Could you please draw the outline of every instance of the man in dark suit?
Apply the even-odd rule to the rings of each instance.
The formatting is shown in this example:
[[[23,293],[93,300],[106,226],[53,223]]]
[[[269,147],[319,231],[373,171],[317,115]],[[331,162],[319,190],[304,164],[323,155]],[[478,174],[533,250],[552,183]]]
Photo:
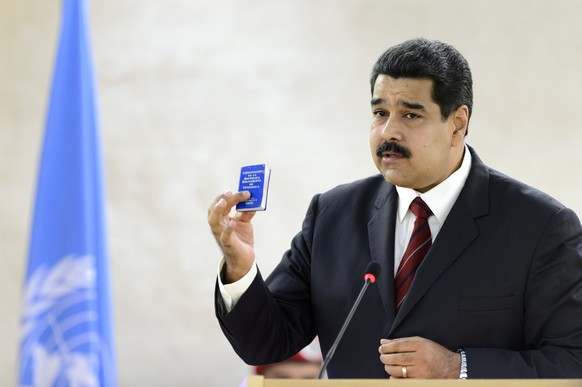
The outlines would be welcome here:
[[[275,363],[293,355],[318,335],[324,355],[328,352],[361,287],[363,274],[369,261],[377,261],[383,269],[376,285],[367,291],[327,370],[330,378],[512,378],[582,378],[582,228],[576,215],[551,197],[487,167],[464,141],[472,109],[472,77],[466,60],[449,44],[416,38],[388,49],[378,60],[372,72],[372,120],[370,140],[373,159],[381,175],[343,185],[313,198],[300,232],[272,274],[264,281],[254,262],[252,212],[229,216],[232,207],[248,198],[248,192],[226,193],[215,198],[208,211],[209,224],[223,254],[216,294],[216,313],[223,331],[237,353],[249,364]]]

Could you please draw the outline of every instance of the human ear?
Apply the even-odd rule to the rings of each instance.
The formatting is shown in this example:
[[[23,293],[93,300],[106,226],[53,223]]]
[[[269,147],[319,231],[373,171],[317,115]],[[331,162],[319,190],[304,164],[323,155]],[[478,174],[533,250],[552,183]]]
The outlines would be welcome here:
[[[453,125],[453,129],[452,136],[453,145],[458,145],[459,143],[463,143],[463,140],[467,133],[468,121],[468,107],[465,105],[460,105],[451,115]]]

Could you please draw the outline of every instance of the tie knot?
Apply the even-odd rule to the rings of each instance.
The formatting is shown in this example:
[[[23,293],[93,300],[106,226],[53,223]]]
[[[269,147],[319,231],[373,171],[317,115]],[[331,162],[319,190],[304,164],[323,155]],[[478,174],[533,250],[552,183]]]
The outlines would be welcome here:
[[[410,209],[413,214],[418,218],[427,219],[432,213],[431,209],[428,206],[420,197],[416,197],[412,202],[410,205]]]

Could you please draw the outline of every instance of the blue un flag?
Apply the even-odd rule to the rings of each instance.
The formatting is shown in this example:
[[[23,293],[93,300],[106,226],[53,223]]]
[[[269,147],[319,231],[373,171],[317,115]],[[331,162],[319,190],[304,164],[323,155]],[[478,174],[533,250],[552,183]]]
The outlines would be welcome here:
[[[56,62],[40,163],[27,269],[24,287],[24,303],[21,324],[21,342],[19,362],[19,381],[21,386],[116,386],[116,373],[114,356],[108,261],[105,232],[102,166],[93,72],[87,21],[87,0],[64,0],[62,26]]]

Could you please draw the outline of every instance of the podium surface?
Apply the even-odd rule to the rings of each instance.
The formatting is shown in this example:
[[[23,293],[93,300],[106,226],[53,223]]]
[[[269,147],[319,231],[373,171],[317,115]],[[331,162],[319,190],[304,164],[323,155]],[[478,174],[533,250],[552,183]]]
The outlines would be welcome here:
[[[247,387],[384,387],[389,386],[404,387],[446,387],[450,386],[469,387],[578,387],[582,387],[582,379],[494,379],[462,380],[437,380],[415,379],[398,379],[394,380],[382,379],[350,379],[316,380],[266,379],[262,376],[251,376],[247,378]]]

